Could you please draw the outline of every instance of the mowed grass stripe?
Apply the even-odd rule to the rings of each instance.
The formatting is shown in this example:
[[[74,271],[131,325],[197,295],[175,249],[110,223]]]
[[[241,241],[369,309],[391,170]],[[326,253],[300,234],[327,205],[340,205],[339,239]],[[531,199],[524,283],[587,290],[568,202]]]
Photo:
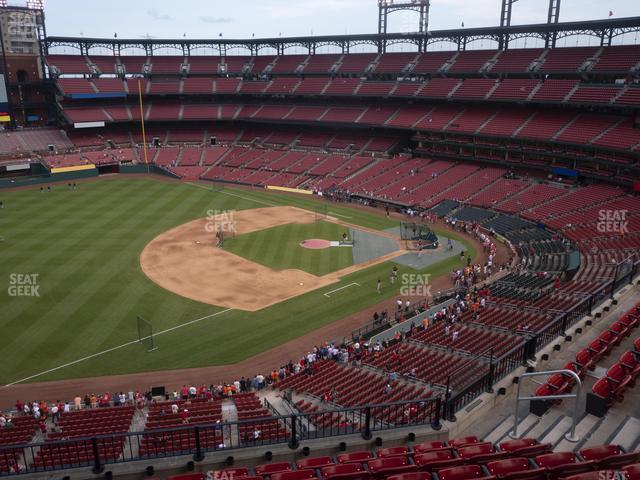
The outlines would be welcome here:
[[[31,338],[34,334],[33,329],[37,328],[42,335],[42,342],[34,343],[32,348],[42,355],[47,355],[56,360],[65,358],[65,352],[72,354],[72,358],[85,351],[90,352],[105,345],[109,338],[103,335],[96,337],[96,332],[105,333],[96,324],[100,319],[99,315],[88,319],[86,314],[97,307],[103,307],[103,312],[113,310],[117,304],[111,295],[106,296],[107,290],[106,285],[118,285],[117,279],[123,274],[112,262],[103,262],[101,268],[89,268],[89,264],[93,263],[96,257],[110,253],[98,249],[86,251],[84,255],[73,257],[72,252],[65,249],[52,259],[71,257],[65,262],[68,272],[66,277],[48,280],[50,284],[64,285],[68,282],[80,283],[74,291],[65,292],[56,287],[44,297],[33,301],[57,302],[50,307],[45,315],[46,322],[22,331],[17,337],[16,345],[24,344],[24,337]],[[65,330],[74,325],[74,336],[64,345],[57,345],[54,333],[60,329]],[[76,242],[69,246],[72,251],[75,244],[90,241],[97,233],[93,230],[84,229],[85,234],[77,238]],[[107,229],[119,219],[111,218],[101,224]],[[92,331],[95,335],[90,339],[82,338],[83,331]],[[135,203],[124,212],[125,217],[131,215],[136,207]],[[164,208],[175,199],[168,197],[159,208]],[[45,273],[42,282],[41,288],[47,287],[47,278]],[[128,239],[134,232],[135,226],[131,224]],[[107,298],[107,302],[99,301]],[[57,259],[51,263],[58,263]]]

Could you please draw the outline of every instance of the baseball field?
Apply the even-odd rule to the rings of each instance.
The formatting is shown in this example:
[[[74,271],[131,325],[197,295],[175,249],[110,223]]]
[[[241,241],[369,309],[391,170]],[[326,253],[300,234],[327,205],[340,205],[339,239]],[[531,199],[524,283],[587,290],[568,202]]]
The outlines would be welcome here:
[[[313,290],[305,283],[305,291],[262,308],[245,310],[210,301],[198,301],[164,287],[146,275],[141,263],[142,252],[157,239],[180,226],[207,218],[211,211],[248,213],[276,211],[274,207],[293,207],[313,215],[320,205],[328,205],[310,197],[236,188],[213,189],[205,185],[171,182],[142,177],[102,179],[78,184],[76,190],[56,184],[51,191],[35,189],[0,192],[4,207],[0,212],[0,328],[2,332],[0,385],[20,383],[229,364],[244,360],[398,294],[400,284],[392,286],[386,281],[392,258],[356,269],[348,248],[306,250],[299,243],[308,238],[335,240],[346,228],[340,222],[380,231],[398,226],[398,220],[359,209],[328,203],[329,221],[310,221],[303,224],[285,223],[228,237],[222,248],[190,242],[206,256],[215,250],[275,272],[291,269],[313,278],[345,272]],[[237,272],[221,263],[213,263],[208,267],[206,279],[198,274],[169,279],[178,285],[185,281],[205,283],[210,291],[227,287]],[[149,353],[138,340],[136,316],[142,316],[152,324],[156,349]],[[445,275],[460,261],[455,257],[434,264],[422,271],[435,277]],[[272,287],[257,280],[243,283],[243,294],[251,298]],[[379,277],[385,283],[380,294],[375,289]],[[171,250],[178,260],[181,252],[179,245]],[[455,236],[475,256],[470,244]],[[400,273],[413,271],[408,267],[399,265]]]

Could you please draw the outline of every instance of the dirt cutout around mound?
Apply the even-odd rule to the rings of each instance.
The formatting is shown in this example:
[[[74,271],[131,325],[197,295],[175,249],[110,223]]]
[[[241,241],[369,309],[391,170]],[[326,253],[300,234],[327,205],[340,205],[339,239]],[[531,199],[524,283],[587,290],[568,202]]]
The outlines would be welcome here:
[[[143,272],[158,285],[172,292],[190,299],[217,306],[248,311],[256,311],[280,302],[337,282],[347,274],[405,253],[402,249],[385,256],[319,277],[297,269],[275,270],[219,248],[215,246],[216,240],[211,224],[213,220],[202,217],[164,232],[152,240],[141,253],[140,262]],[[316,221],[316,213],[290,206],[280,206],[237,211],[233,211],[233,218],[224,221],[233,224],[236,236],[291,223],[308,224]],[[328,216],[327,221],[345,224]]]

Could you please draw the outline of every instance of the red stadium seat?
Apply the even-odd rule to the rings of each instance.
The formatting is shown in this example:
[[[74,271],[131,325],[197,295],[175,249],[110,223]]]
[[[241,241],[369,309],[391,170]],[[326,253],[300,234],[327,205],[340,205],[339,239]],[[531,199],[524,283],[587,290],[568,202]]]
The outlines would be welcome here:
[[[617,321],[610,325],[609,330],[615,335],[616,335],[621,339],[628,336],[631,332],[631,328],[627,325],[620,321]]]
[[[328,456],[323,456],[321,457],[315,457],[303,459],[296,461],[296,465],[298,469],[319,468],[330,466],[334,465],[336,463]]]
[[[605,342],[608,346],[604,355],[608,355],[609,351],[614,347],[620,344],[622,338],[612,331],[610,330],[605,330],[597,337],[601,342]]]
[[[352,462],[362,463],[374,458],[370,451],[356,451],[358,452],[353,452],[342,454],[337,455],[338,463],[354,463]]]
[[[414,445],[413,448],[414,453],[423,453],[428,451],[446,448],[445,443],[440,441],[429,441],[431,442],[426,442],[419,444]]]
[[[619,364],[623,366],[629,374],[635,379],[640,373],[640,356],[636,356],[633,351],[627,351],[621,356],[619,360]]]
[[[271,480],[307,480],[316,477],[315,470],[311,469],[300,469],[302,470],[289,471],[277,473],[274,473],[270,475]]]
[[[448,444],[452,447],[456,447],[455,448],[468,445],[470,444],[479,443],[481,442],[474,436],[468,436],[466,437],[461,437],[449,440]]]
[[[640,463],[636,463],[622,468],[622,471],[626,474],[627,478],[627,480],[640,480]]]
[[[576,364],[583,370],[594,370],[597,361],[589,348],[585,348],[576,354]]]
[[[543,455],[539,455],[535,459],[539,467],[547,469],[550,475],[555,478],[558,478],[591,471],[595,469],[595,463],[591,461],[580,462],[579,460],[573,452],[556,452]]]
[[[615,386],[615,391],[617,395],[619,395],[621,400],[622,400],[625,389],[632,383],[634,379],[633,377],[622,364],[616,363],[607,371],[606,376]]]
[[[615,469],[638,462],[640,459],[640,452],[624,453],[619,445],[602,445],[600,446],[588,447],[580,450],[580,456],[586,461],[594,461],[599,469]]]
[[[205,478],[205,474],[203,473],[187,473],[189,474],[184,474],[174,475],[167,478],[167,480],[204,480]]]
[[[573,475],[565,478],[565,480],[617,480],[620,478],[617,471],[613,470],[600,470],[598,471],[594,471]]]
[[[349,474],[359,473],[364,471],[363,465],[360,463],[348,463],[344,464],[340,464],[323,467],[321,469],[321,473],[323,477],[328,478],[332,478],[335,476]]]
[[[404,446],[396,446],[392,447],[377,449],[376,453],[378,458],[390,457],[395,456],[402,456],[406,457],[409,453],[408,447]]]
[[[507,457],[510,454],[506,451],[496,452],[491,442],[482,442],[484,443],[479,443],[457,448],[458,455],[467,462],[483,463],[494,460],[502,459]]]
[[[492,476],[485,476],[485,473],[479,465],[461,465],[463,466],[454,467],[440,470],[438,473],[439,480],[483,480],[496,479]]]
[[[532,457],[553,451],[550,443],[540,444],[535,438],[523,438],[521,439],[516,439],[503,442],[499,445],[500,450],[509,452],[510,456],[515,456]]]
[[[277,463],[265,464],[257,465],[255,468],[255,473],[262,476],[266,475],[270,475],[274,473],[278,473],[292,470],[292,465],[287,462],[279,462]]]
[[[507,459],[494,461],[487,464],[487,468],[491,475],[495,475],[502,479],[517,480],[545,480],[546,476],[546,473],[544,469],[531,469],[527,458],[523,457],[515,457]]]
[[[414,455],[414,462],[423,469],[431,471],[436,471],[445,468],[461,465],[465,461],[461,458],[455,457],[452,449],[446,449],[436,450]]]
[[[640,316],[627,313],[627,314],[621,317],[618,321],[626,325],[628,328],[633,329],[637,327],[640,323]]]
[[[397,457],[378,458],[370,460],[367,463],[368,468],[371,473],[379,477],[385,477],[391,475],[415,471],[418,470],[418,465],[410,464],[406,457]]]
[[[427,472],[408,472],[410,473],[405,473],[393,475],[386,477],[386,480],[431,480],[431,474]]]

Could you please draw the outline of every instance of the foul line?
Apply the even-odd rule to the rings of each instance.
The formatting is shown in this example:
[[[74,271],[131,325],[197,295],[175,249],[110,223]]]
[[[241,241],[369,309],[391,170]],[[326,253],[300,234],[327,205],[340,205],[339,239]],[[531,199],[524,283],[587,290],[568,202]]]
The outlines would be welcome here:
[[[343,289],[345,289],[351,286],[355,285],[360,287],[360,284],[354,282],[344,286],[331,291],[323,294],[325,295],[323,296],[330,297],[328,296],[332,293],[334,293]]]
[[[351,219],[352,217],[340,214],[333,212],[328,212],[329,214],[344,218]]]
[[[215,193],[219,193],[232,196],[239,198],[256,203],[274,207],[283,206],[281,205],[269,202],[258,200],[223,190],[218,191],[213,192]],[[208,191],[213,191],[203,185],[198,184],[190,182],[184,182],[190,185],[204,189]]]
[[[50,369],[5,385],[1,388],[9,387],[58,370],[114,351],[141,342],[137,339],[108,349],[82,358]],[[196,319],[190,321],[161,331],[152,335],[155,336],[161,335],[178,329],[201,321],[210,318],[217,316],[232,310],[232,308],[227,308],[227,309]]]

